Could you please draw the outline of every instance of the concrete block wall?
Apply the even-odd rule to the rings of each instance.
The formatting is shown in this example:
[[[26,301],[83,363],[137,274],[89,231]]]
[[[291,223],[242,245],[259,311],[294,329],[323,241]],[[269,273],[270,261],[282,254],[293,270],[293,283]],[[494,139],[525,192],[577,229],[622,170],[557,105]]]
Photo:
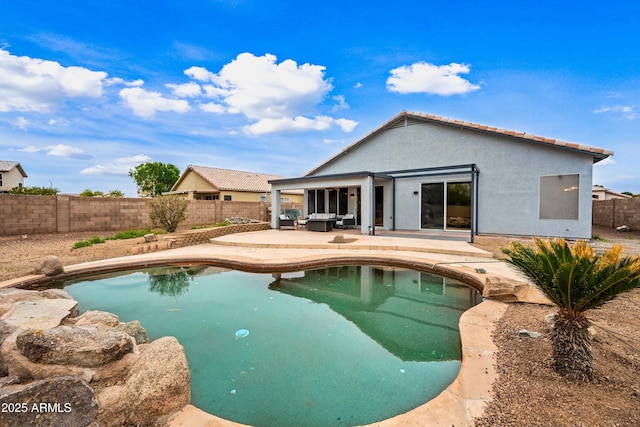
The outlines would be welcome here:
[[[0,236],[9,236],[27,234],[79,232],[85,231],[96,232],[104,231],[115,232],[130,229],[143,229],[151,226],[148,208],[148,199],[130,198],[95,198],[71,196],[40,196],[0,195]],[[270,223],[270,204],[263,202],[244,202],[191,200],[188,210],[188,219],[180,225],[179,230],[185,230],[197,225],[213,225],[227,218],[236,217],[247,218]],[[285,203],[282,208],[303,208],[302,204]]]
[[[194,230],[187,230],[176,234],[176,240],[173,247],[181,247],[205,243],[208,243],[210,239],[229,234],[265,230],[270,229],[271,227],[269,222],[259,222],[261,223],[238,224],[228,226],[211,228]]]
[[[593,224],[614,228],[625,224],[633,230],[640,230],[640,197],[626,199],[617,199],[597,201],[593,201]]]
[[[37,233],[52,233],[57,231],[57,199],[53,196],[46,196],[0,195],[0,236],[4,236],[19,235]]]

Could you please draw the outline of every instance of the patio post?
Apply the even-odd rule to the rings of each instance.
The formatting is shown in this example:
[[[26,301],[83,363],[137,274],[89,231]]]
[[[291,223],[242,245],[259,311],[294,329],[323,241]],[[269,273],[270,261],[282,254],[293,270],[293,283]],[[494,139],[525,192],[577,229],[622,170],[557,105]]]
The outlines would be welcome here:
[[[281,190],[277,189],[272,185],[271,196],[271,227],[274,229],[278,229],[278,221],[281,210]]]

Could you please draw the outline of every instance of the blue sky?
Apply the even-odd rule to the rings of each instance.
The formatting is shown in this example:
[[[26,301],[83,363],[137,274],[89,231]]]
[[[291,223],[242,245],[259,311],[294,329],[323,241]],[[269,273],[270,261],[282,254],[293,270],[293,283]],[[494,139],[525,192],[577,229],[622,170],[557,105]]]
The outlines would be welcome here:
[[[135,185],[127,173],[138,164],[153,161],[175,164],[182,171],[191,164],[261,172],[293,177],[302,175],[403,110],[443,116],[613,150],[615,156],[594,166],[594,182],[618,191],[640,192],[640,48],[640,1],[449,1],[328,1],[320,2],[236,0],[185,1],[181,0],[87,2],[22,0],[4,3],[0,17],[0,159],[20,161],[28,175],[25,186],[52,186],[67,194],[88,189],[107,192],[116,189],[135,197]]]

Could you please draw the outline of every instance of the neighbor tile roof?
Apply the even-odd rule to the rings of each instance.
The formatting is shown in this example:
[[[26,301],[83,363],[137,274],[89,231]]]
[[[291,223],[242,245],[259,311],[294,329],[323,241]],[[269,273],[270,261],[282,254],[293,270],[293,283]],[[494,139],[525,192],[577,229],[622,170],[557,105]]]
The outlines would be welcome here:
[[[396,127],[401,124],[406,120],[411,124],[419,122],[425,123],[430,122],[448,125],[499,135],[516,138],[534,143],[544,144],[556,147],[575,150],[594,155],[594,163],[607,157],[613,155],[613,151],[563,141],[520,132],[503,129],[474,123],[421,113],[403,111],[359,140],[351,144],[325,162],[311,170],[307,175],[313,174],[335,159],[343,155],[354,147],[364,142],[373,136],[383,131]]]
[[[0,172],[8,172],[12,170],[13,168],[17,167],[18,169],[21,173],[23,177],[27,177],[27,175],[24,170],[18,162],[14,161],[0,160]]]
[[[213,186],[219,190],[226,190],[256,192],[271,192],[271,186],[267,181],[272,180],[283,179],[284,177],[276,175],[264,174],[251,172],[225,169],[193,165],[188,168],[199,175]]]

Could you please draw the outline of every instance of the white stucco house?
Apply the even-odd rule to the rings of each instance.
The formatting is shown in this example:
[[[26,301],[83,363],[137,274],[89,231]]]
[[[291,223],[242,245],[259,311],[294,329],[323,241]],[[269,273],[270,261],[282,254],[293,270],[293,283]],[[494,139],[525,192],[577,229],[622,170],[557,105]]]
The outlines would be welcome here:
[[[571,238],[590,238],[592,218],[592,165],[612,155],[611,151],[558,140],[419,113],[402,112],[367,135],[349,146],[302,177],[270,181],[272,194],[272,212],[281,212],[279,192],[292,188],[300,188],[305,190],[305,214],[318,213],[355,214],[362,234],[375,234],[376,230],[454,231],[470,233],[471,239],[479,233],[490,234],[556,236]],[[272,227],[277,228],[277,215],[273,215]]]
[[[24,179],[27,175],[19,162],[14,161],[0,160],[0,193],[7,192],[13,188],[23,186]]]

